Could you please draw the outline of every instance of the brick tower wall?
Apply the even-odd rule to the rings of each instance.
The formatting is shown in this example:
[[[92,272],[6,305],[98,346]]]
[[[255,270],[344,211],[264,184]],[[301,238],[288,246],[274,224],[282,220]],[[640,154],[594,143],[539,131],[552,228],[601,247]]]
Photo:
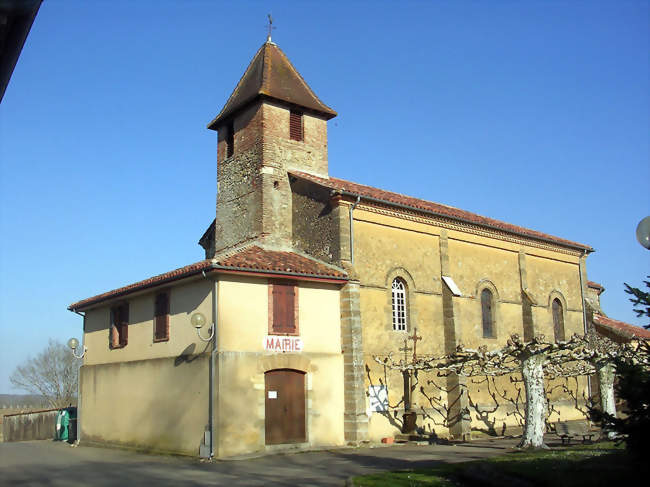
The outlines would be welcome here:
[[[262,163],[263,143],[262,118],[263,120],[262,103],[257,103],[239,112],[233,121],[234,132],[234,154],[227,159],[227,130],[225,126],[218,131],[217,164],[217,197],[215,239],[215,251],[219,251],[259,237],[262,232],[262,178],[260,172]]]

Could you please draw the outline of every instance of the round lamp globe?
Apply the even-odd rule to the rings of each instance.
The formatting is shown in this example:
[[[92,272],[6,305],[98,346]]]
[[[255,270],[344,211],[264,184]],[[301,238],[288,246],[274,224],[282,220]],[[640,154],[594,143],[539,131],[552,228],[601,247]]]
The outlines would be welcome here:
[[[650,216],[647,216],[640,221],[637,227],[636,232],[636,236],[638,241],[641,245],[647,249],[650,249]]]
[[[206,321],[205,317],[202,313],[198,312],[192,315],[190,320],[192,325],[193,326],[197,329],[201,328],[205,325]]]

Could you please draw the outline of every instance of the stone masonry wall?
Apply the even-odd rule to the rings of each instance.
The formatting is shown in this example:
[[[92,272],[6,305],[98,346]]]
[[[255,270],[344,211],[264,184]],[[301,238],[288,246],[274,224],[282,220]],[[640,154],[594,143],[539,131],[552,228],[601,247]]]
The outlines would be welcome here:
[[[337,214],[331,204],[328,190],[299,180],[292,183],[292,223],[293,233],[292,237],[293,247],[318,259],[334,264],[338,264],[340,260],[340,255]]]
[[[227,159],[227,128],[219,129],[218,144],[217,214],[215,252],[229,248],[241,243],[257,239],[273,246],[288,249],[292,246],[292,195],[287,172],[292,169],[327,176],[327,125],[325,119],[305,113],[303,117],[304,141],[291,140],[289,136],[289,107],[266,100],[249,106],[234,118],[234,155]]]
[[[217,180],[217,203],[215,235],[215,251],[225,249],[259,236],[262,232],[261,195],[262,180],[260,172],[262,156],[262,113],[261,104],[256,104],[241,112],[234,120],[234,153],[230,158],[226,158],[227,147],[226,142],[227,131],[225,127],[219,131],[218,137]]]
[[[344,362],[344,432],[345,440],[349,442],[358,442],[368,439],[368,418],[366,414],[365,378],[361,317],[360,310],[360,293],[358,281],[351,281],[342,288],[340,293],[341,325],[341,342],[343,350]]]
[[[267,101],[263,105],[263,147],[261,175],[262,179],[262,230],[265,240],[276,247],[290,248],[292,244],[292,195],[287,172],[292,169],[314,173],[323,176],[327,176],[327,132],[325,120],[308,114],[303,115],[303,141],[290,140],[289,129],[289,107]]]

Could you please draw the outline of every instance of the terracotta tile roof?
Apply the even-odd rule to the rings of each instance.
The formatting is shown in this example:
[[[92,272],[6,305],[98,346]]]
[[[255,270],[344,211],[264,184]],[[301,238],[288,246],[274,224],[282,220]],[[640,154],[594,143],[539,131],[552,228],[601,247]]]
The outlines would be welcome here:
[[[606,290],[605,289],[601,284],[600,284],[593,281],[588,281],[587,283],[588,287],[593,289],[597,290],[599,295]]]
[[[606,327],[621,334],[631,337],[650,339],[650,330],[649,330],[636,326],[617,320],[598,314],[593,314],[593,323]]]
[[[328,119],[335,117],[337,113],[322,102],[314,93],[279,47],[271,42],[266,42],[257,52],[231,95],[220,113],[209,123],[207,128],[217,130],[219,125],[233,113],[258,97],[264,96],[293,104],[320,113]]]
[[[212,260],[203,260],[165,273],[110,291],[79,301],[68,306],[68,310],[75,310],[80,309],[111,299],[129,294],[133,292],[176,280],[206,271],[212,268]]]
[[[177,280],[203,272],[228,271],[263,272],[271,274],[341,280],[346,280],[347,276],[343,271],[320,262],[291,252],[265,250],[257,246],[253,246],[221,258],[204,260],[119,288],[76,302],[68,306],[69,310],[80,310],[105,301],[128,295],[134,292]]]
[[[291,171],[291,174],[299,178],[307,180],[333,190],[350,193],[355,196],[359,195],[363,198],[373,198],[390,205],[403,205],[413,209],[431,213],[441,216],[524,236],[584,250],[590,252],[594,249],[587,245],[567,240],[479,215],[453,207],[416,198],[336,178],[324,178],[297,171]]]
[[[312,276],[339,279],[347,279],[346,275],[342,270],[292,252],[267,250],[255,246],[244,249],[232,255],[221,258],[217,257],[217,264],[226,268],[251,271],[259,271]]]

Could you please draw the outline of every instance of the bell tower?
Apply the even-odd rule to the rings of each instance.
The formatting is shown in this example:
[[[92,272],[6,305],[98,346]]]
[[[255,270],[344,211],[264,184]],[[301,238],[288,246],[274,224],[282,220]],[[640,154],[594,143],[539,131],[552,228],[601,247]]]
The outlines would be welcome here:
[[[290,250],[292,233],[291,192],[287,173],[293,169],[328,178],[327,141],[327,121],[337,114],[318,98],[278,46],[268,39],[257,52],[221,111],[208,125],[209,129],[218,131],[217,162],[217,201],[215,235],[215,252],[233,249],[251,242],[257,242],[266,246]]]

